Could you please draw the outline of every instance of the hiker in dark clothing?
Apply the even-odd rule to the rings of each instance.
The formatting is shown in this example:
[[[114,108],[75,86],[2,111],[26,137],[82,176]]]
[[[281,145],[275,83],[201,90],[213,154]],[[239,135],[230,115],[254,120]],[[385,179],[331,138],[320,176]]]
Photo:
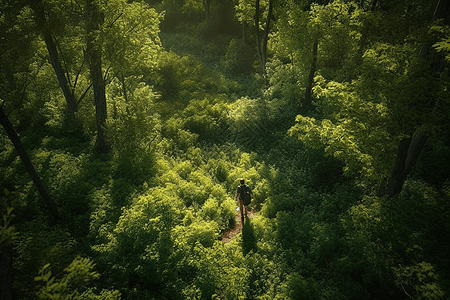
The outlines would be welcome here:
[[[251,202],[251,198],[255,199],[254,198],[254,196],[251,190],[248,185],[245,185],[245,183],[244,179],[240,179],[240,184],[237,188],[236,192],[235,199],[239,204],[239,208],[241,212],[241,219],[242,225],[244,222],[244,208],[245,210],[245,217],[247,217],[248,206]]]

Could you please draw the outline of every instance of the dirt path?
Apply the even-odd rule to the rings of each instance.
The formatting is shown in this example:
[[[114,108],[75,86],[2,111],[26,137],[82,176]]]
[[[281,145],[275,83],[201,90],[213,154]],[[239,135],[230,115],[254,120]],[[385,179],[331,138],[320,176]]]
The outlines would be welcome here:
[[[236,211],[236,215],[235,216],[236,220],[236,224],[233,228],[228,230],[224,232],[221,238],[222,242],[225,244],[229,242],[233,239],[237,237],[238,234],[242,231],[241,216],[240,211]],[[249,218],[254,218],[256,215],[256,210],[253,210],[248,213]]]

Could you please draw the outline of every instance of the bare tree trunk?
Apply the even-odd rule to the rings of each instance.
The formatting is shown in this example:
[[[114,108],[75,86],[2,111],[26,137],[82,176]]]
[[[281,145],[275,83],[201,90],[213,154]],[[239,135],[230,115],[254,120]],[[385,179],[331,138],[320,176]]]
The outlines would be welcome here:
[[[260,5],[260,0],[256,0],[255,9],[255,16],[254,21],[255,19],[256,38],[256,42],[257,54],[261,70],[261,73],[264,74],[264,70],[262,57],[261,46],[261,42],[259,25]]]
[[[68,110],[70,113],[74,113],[78,110],[74,95],[70,87],[61,63],[59,57],[56,45],[53,39],[52,34],[50,30],[45,17],[45,13],[42,1],[34,2],[33,7],[35,11],[36,21],[43,35],[46,46],[50,57],[51,63],[54,69],[61,88],[67,103]]]
[[[97,142],[98,148],[101,153],[107,153],[109,150],[105,140],[104,132],[107,115],[107,110],[105,90],[105,83],[102,70],[102,47],[99,34],[101,24],[103,23],[103,16],[96,5],[93,0],[86,0],[86,29],[87,33],[86,50],[89,63],[91,78],[93,86],[94,96],[96,111],[97,135]]]
[[[205,15],[206,21],[209,21],[211,17],[210,15],[211,9],[210,10],[211,0],[203,0],[203,3],[205,11]]]
[[[312,89],[314,81],[314,76],[316,71],[317,65],[317,61],[318,43],[318,39],[316,39],[313,45],[312,54],[312,61],[308,78],[307,86],[306,87],[304,105],[306,107],[310,106],[312,102]]]
[[[12,124],[9,120],[7,116],[4,112],[2,107],[0,107],[0,124],[3,126],[7,133],[9,138],[13,144],[35,185],[47,206],[52,216],[56,220],[58,220],[60,216],[56,205],[36,171],[26,151],[21,142],[19,137]]]
[[[260,5],[260,1],[256,0],[255,18],[256,36],[256,40],[257,54],[262,74],[265,74],[265,68],[267,57],[267,46],[270,26],[270,22],[272,18],[273,10],[273,4],[272,0],[269,0],[269,4],[268,13],[264,30],[264,34],[262,38],[262,43],[261,40],[261,35],[259,27]]]
[[[416,163],[428,137],[424,133],[420,132],[417,132],[410,138],[400,140],[399,145],[397,151],[396,162],[394,167],[391,173],[385,192],[387,196],[391,197],[400,193],[403,187],[404,182],[415,164]]]
[[[265,72],[265,65],[267,61],[267,49],[268,39],[270,28],[270,23],[272,18],[273,12],[273,1],[271,0],[269,0],[268,14],[267,16],[265,28],[264,32],[263,43],[262,53],[263,61],[264,66],[263,64],[264,74]]]

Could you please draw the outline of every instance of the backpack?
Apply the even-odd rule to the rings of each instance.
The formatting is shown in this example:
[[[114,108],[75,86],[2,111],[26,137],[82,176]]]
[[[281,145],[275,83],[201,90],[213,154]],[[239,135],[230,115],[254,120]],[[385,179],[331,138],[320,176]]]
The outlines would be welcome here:
[[[246,186],[240,186],[240,199],[243,200],[243,204],[246,206],[250,204],[251,202],[250,189],[247,184]]]

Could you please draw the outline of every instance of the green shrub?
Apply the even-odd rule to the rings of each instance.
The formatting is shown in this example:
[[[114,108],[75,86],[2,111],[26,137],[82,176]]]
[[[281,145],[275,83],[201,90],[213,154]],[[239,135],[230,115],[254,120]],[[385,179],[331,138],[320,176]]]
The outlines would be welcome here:
[[[50,261],[57,271],[56,275],[59,275],[61,270],[68,266],[78,250],[77,242],[66,229],[61,226],[50,226],[41,218],[36,218],[36,220],[25,222],[17,223],[17,229],[19,233],[17,236],[15,247],[16,256],[14,260],[14,267],[17,272],[14,279],[14,289],[18,299],[33,299],[36,291],[36,287],[33,283],[33,279],[32,274],[37,274],[40,268],[45,264]]]
[[[205,202],[202,206],[202,214],[201,212],[202,217],[206,220],[218,220],[220,215],[219,209],[220,209],[219,203],[218,203],[217,199],[210,197]]]
[[[157,97],[149,86],[141,82],[139,82],[140,78],[131,77],[126,79],[129,90],[126,98],[122,95],[124,91],[118,78],[114,78],[107,87],[107,92],[109,96],[108,107],[107,131],[108,139],[111,142],[113,151],[120,163],[128,166],[133,165],[139,165],[152,162],[147,156],[152,154],[152,142],[159,142],[161,126],[159,116],[154,110],[154,101]]]
[[[312,226],[311,233],[313,240],[310,246],[309,253],[311,260],[315,262],[317,265],[326,266],[332,264],[335,259],[340,253],[343,248],[344,241],[343,240],[339,233],[339,225],[337,224],[317,223]]]
[[[315,299],[319,299],[319,297],[316,290],[316,286],[313,281],[306,279],[297,273],[292,273],[287,276],[286,281],[280,287],[280,291],[274,299],[309,299],[313,300]]]
[[[218,236],[219,230],[218,224],[213,221],[201,220],[197,220],[192,223],[188,226],[179,226],[174,229],[174,231],[176,238],[176,244],[186,246],[192,250],[198,242],[204,247],[208,248],[213,246]]]
[[[257,99],[251,99],[247,97],[242,97],[233,103],[232,108],[229,112],[229,119],[230,129],[234,137],[233,143],[234,142],[241,147],[246,147],[251,149],[259,143],[269,127],[268,124],[268,113],[265,101],[259,98]]]
[[[189,104],[183,112],[182,115],[184,128],[198,135],[202,140],[213,141],[223,141],[222,135],[227,133],[226,131],[228,127],[227,123],[227,117],[230,106],[226,103],[226,99],[222,97],[218,97],[212,100],[207,99],[201,100],[191,100]]]
[[[283,249],[290,249],[295,253],[302,250],[305,254],[309,249],[312,242],[313,242],[312,229],[317,219],[315,212],[310,209],[304,211],[298,210],[294,212],[287,212],[281,211],[277,213],[276,220],[276,240]],[[295,259],[294,255],[288,259]]]
[[[197,269],[197,275],[189,286],[185,289],[184,293],[192,293],[204,299],[239,299],[248,297],[248,282],[250,273],[246,266],[245,260],[242,254],[237,249],[230,247],[224,247],[221,242],[216,241],[213,247],[205,248],[201,244],[197,244],[195,248],[195,257],[191,263]]]
[[[286,100],[291,105],[295,105],[297,109],[293,112],[298,112],[305,92],[304,83],[302,82],[306,82],[306,75],[302,69],[293,65],[295,64],[289,63],[285,64],[278,59],[275,59],[268,63],[266,69],[270,87],[267,91],[266,94],[269,98],[274,99]]]
[[[257,243],[258,254],[265,255],[268,257],[275,255],[280,246],[277,242],[276,237],[277,232],[276,231],[276,220],[267,218],[260,214],[258,214],[258,217],[253,219],[252,220],[254,231],[256,237]]]
[[[159,59],[159,69],[156,73],[155,78],[149,78],[148,82],[152,84],[161,95],[162,100],[174,102],[179,102],[184,105],[188,103],[192,99],[203,99],[206,95],[213,94],[218,89],[217,85],[217,81],[214,75],[210,70],[200,63],[198,59],[191,55],[186,55],[180,56],[171,51],[161,53]],[[177,37],[177,42],[180,41],[180,37]],[[173,114],[173,111],[167,113]],[[182,38],[181,40],[186,40]]]
[[[165,146],[163,150],[165,152],[185,151],[190,147],[194,147],[198,139],[198,134],[193,133],[182,128],[184,127],[182,119],[175,116],[168,120],[164,129],[166,138],[166,140],[163,139],[164,145]]]
[[[214,175],[217,180],[222,183],[222,182],[226,182],[228,179],[229,174],[228,167],[226,163],[222,161],[220,161],[216,164],[215,164],[213,172],[214,172]]]
[[[243,42],[235,38],[231,40],[226,53],[225,58],[224,65],[226,70],[232,74],[237,74],[235,75],[243,74],[247,74],[255,70],[254,69],[253,66],[256,58],[254,49],[252,49],[249,45],[241,43]]]
[[[245,256],[245,263],[250,273],[248,280],[248,287],[247,294],[249,299],[274,299],[280,287],[280,285],[284,280],[286,275],[283,271],[279,259],[275,253],[268,255],[263,255],[258,252],[255,252]]]
[[[229,199],[227,199],[221,203],[221,225],[223,229],[232,228],[236,225],[236,221],[235,214],[236,203],[234,199],[227,198]]]
[[[114,270],[108,279],[115,283],[120,282],[122,287],[126,289],[131,286],[138,286],[147,281],[150,286],[159,284],[163,281],[173,277],[176,273],[167,271],[173,251],[173,239],[171,232],[174,227],[182,223],[184,204],[174,193],[163,189],[151,189],[145,194],[136,198],[130,208],[124,210],[113,232],[109,233],[109,242],[93,246],[93,249],[99,254],[99,262],[104,263],[103,268]]]
[[[439,271],[447,263],[437,258],[440,251],[446,252],[449,248],[449,243],[443,237],[449,228],[442,223],[442,215],[446,213],[447,200],[443,199],[437,191],[422,182],[408,180],[405,184],[403,191],[398,196],[391,199],[364,196],[362,202],[350,208],[348,214],[342,220],[346,233],[346,240],[349,247],[347,253],[342,260],[341,270],[362,282],[361,288],[376,296],[379,290],[390,290],[393,294],[401,295],[405,292],[418,299],[439,299],[443,293],[447,294],[447,286],[443,277],[447,278],[448,272]]]
[[[113,300],[122,298],[120,292],[116,290],[114,291],[103,290],[97,295],[92,288],[87,288],[90,282],[99,278],[101,275],[93,270],[95,265],[92,260],[86,258],[76,257],[68,267],[64,269],[65,273],[60,279],[55,278],[50,270],[49,271],[50,264],[47,264],[39,270],[39,274],[34,280],[45,284],[39,291],[37,294],[38,298],[43,300],[48,299],[63,300],[74,299],[98,299]]]
[[[440,285],[439,282],[439,277],[433,265],[427,262],[423,261],[410,266],[403,266],[399,265],[398,267],[393,269],[398,283],[401,285],[409,297],[417,299],[445,299],[446,293]]]

